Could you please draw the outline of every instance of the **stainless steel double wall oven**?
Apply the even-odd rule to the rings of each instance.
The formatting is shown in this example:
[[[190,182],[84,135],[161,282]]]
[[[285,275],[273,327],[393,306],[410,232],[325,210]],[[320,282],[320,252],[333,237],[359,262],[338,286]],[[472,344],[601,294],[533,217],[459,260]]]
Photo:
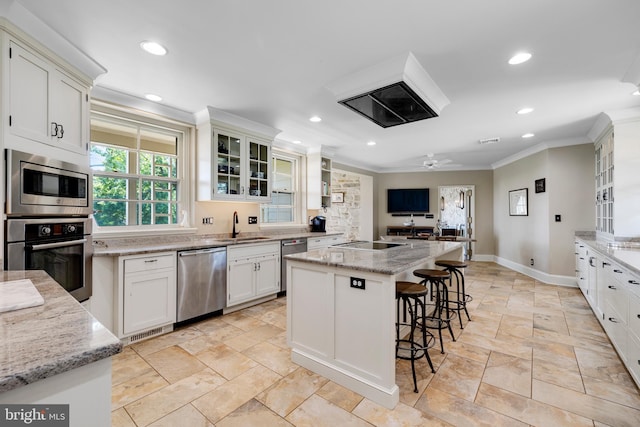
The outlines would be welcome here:
[[[87,300],[92,294],[91,271],[92,241],[92,221],[89,216],[92,212],[92,181],[91,170],[87,167],[8,149],[5,153],[6,165],[6,201],[5,246],[5,270],[45,270],[73,296],[79,301]]]

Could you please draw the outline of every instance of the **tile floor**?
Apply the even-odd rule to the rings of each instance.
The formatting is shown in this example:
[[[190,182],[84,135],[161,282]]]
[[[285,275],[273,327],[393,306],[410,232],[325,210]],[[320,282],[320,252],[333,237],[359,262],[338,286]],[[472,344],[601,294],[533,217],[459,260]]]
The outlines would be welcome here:
[[[640,394],[578,289],[547,285],[492,263],[472,262],[467,271],[467,286],[474,299],[470,306],[472,320],[461,330],[455,327],[456,343],[445,335],[445,355],[433,348],[430,352],[437,373],[431,374],[424,358],[419,363],[419,392],[414,394],[409,361],[397,361],[397,383],[401,389],[400,403],[391,411],[322,377],[292,363],[286,343],[286,298],[281,298],[231,314],[188,325],[169,334],[131,345],[113,359],[112,426],[315,426],[592,426],[640,426]]]

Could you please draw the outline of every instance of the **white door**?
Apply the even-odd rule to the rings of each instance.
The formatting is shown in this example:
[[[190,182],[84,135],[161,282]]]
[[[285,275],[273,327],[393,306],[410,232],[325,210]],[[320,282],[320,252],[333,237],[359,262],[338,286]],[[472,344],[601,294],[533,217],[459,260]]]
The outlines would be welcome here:
[[[229,261],[228,272],[228,289],[227,306],[231,306],[252,299],[255,294],[254,282],[257,266],[256,259],[245,259]]]
[[[258,296],[272,294],[278,292],[280,288],[278,279],[280,270],[279,265],[279,259],[277,255],[269,255],[259,259],[256,280],[256,295]]]

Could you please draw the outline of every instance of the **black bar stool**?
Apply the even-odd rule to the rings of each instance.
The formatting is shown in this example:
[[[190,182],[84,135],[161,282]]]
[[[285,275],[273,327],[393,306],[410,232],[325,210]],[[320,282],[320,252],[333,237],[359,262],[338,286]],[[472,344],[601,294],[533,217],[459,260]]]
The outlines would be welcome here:
[[[427,350],[435,345],[435,337],[423,327],[418,324],[418,320],[423,324],[426,322],[425,317],[425,305],[423,300],[428,290],[423,286],[417,283],[402,281],[396,281],[396,288],[397,309],[396,330],[396,357],[400,359],[410,360],[411,364],[414,384],[414,392],[418,392],[415,368],[415,361],[424,356],[427,360],[433,374],[435,371],[433,365]],[[409,326],[410,330],[408,337],[400,338],[400,330],[401,326]],[[421,337],[415,337],[415,329],[420,327]],[[409,312],[409,318],[407,323],[406,315],[407,307]],[[400,312],[403,311],[403,322],[400,321]]]
[[[449,304],[448,293],[445,281],[451,277],[449,272],[441,270],[425,269],[418,269],[413,272],[414,275],[422,279],[421,283],[427,290],[427,285],[430,285],[431,300],[434,301],[434,309],[430,316],[425,316],[426,321],[425,326],[431,329],[437,329],[439,336],[441,347],[441,353],[444,353],[444,346],[442,338],[442,329],[448,329],[454,342],[455,338],[451,325],[451,320],[456,316],[456,311],[450,308]]]
[[[452,309],[457,311],[459,317],[461,330],[463,327],[461,316],[461,311],[464,311],[469,321],[471,320],[466,304],[473,299],[471,295],[466,294],[464,276],[462,269],[463,269],[469,266],[466,262],[454,260],[437,260],[434,265],[442,267],[451,274],[450,281],[450,286],[452,283],[455,276],[456,284],[456,300],[451,301],[456,307]]]

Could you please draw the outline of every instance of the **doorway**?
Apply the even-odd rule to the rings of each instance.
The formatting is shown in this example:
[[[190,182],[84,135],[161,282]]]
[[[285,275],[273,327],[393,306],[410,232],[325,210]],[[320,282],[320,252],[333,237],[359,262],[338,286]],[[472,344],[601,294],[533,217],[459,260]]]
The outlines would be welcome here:
[[[439,215],[437,225],[438,232],[443,236],[456,236],[463,241],[465,248],[465,258],[470,260],[473,254],[474,232],[473,228],[475,212],[475,185],[457,185],[455,186],[439,186]]]

